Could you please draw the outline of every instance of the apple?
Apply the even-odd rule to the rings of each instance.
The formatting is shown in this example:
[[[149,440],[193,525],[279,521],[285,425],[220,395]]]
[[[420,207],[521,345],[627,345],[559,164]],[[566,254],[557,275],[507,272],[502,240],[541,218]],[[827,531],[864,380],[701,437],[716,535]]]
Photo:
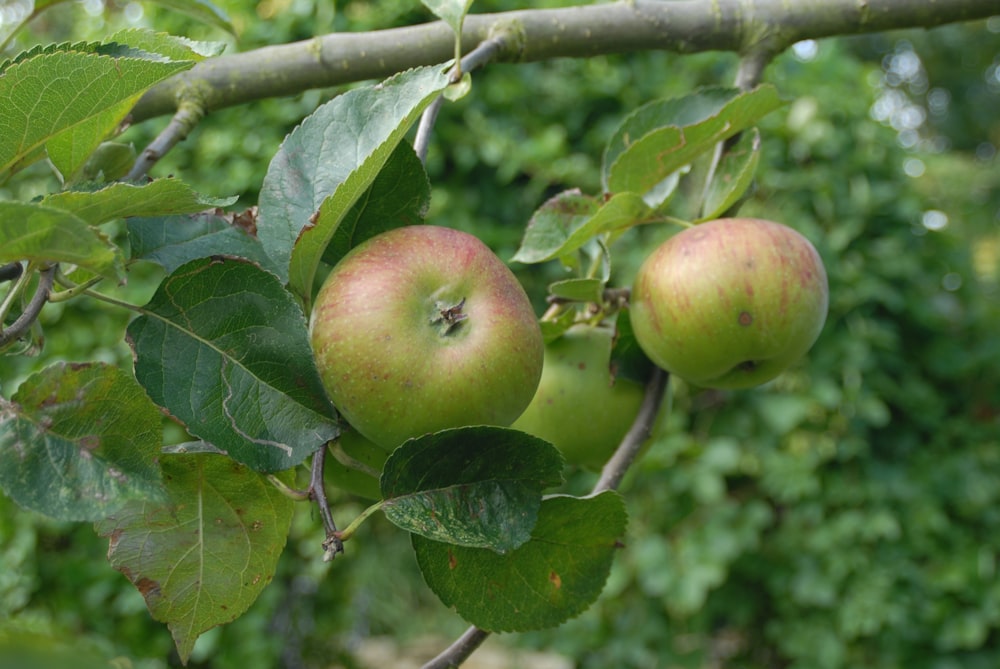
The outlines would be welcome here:
[[[562,336],[546,345],[542,375],[534,397],[526,410],[511,426],[551,442],[561,451],[567,463],[599,470],[616,449],[634,421],[644,398],[644,387],[635,381],[618,377],[610,362],[615,328],[605,325],[595,326],[579,323],[570,327]]]
[[[378,445],[390,451],[409,438],[448,428],[481,424],[508,426],[525,410],[534,393],[542,371],[544,345],[538,321],[526,293],[511,270],[477,237],[457,230],[429,225],[412,225],[384,232],[355,247],[333,268],[320,289],[310,318],[310,338],[319,374],[331,401],[349,424]]]
[[[827,271],[813,245],[797,231],[778,223],[752,218],[726,218],[698,224],[675,235],[655,249],[639,268],[630,297],[630,318],[639,347],[660,367],[696,385],[722,389],[748,388],[771,380],[805,354],[815,342],[825,322],[828,305]]]

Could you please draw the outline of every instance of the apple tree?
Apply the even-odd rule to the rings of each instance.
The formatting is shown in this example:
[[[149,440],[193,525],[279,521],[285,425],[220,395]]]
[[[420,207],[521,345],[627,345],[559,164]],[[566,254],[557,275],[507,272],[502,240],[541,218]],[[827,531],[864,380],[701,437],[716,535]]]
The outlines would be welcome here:
[[[0,489],[18,508],[61,522],[91,523],[110,563],[137,590],[152,618],[169,628],[179,662],[188,663],[202,634],[238,620],[267,592],[301,517],[321,529],[302,562],[332,562],[324,578],[335,583],[342,563],[380,560],[376,542],[358,538],[379,515],[404,536],[428,590],[469,627],[425,667],[459,666],[491,633],[565,630],[607,590],[614,563],[651,554],[632,549],[629,524],[647,522],[626,505],[625,476],[672,459],[668,454],[703,428],[678,429],[672,405],[709,417],[723,390],[767,382],[788,369],[787,388],[810,383],[795,367],[820,336],[829,306],[852,298],[828,291],[827,273],[848,271],[858,221],[838,221],[818,254],[791,210],[777,224],[739,217],[779,178],[766,172],[770,119],[785,112],[805,127],[816,110],[766,77],[768,64],[802,40],[987,19],[997,8],[987,0],[851,2],[631,2],[470,13],[472,1],[425,0],[426,23],[323,35],[223,55],[224,43],[130,26],[81,39],[11,48],[60,2],[38,2],[5,20],[9,55],[0,65],[0,280],[0,350],[17,371],[0,378]],[[572,168],[539,191],[505,258],[488,248],[509,232],[479,222],[479,238],[436,221],[434,200],[463,154],[462,129],[438,127],[449,107],[499,95],[476,81],[491,69],[632,52],[735,53],[728,77],[667,97],[635,98],[603,132],[594,172],[574,183]],[[182,141],[223,109],[333,86],[336,92],[293,114],[277,141],[257,148],[267,159],[250,198],[185,178]],[[839,390],[818,383],[787,401],[740,391],[748,415],[759,401],[774,433],[795,427]],[[46,324],[46,314],[74,308],[116,314],[111,333]],[[731,546],[785,511],[778,494],[774,506],[746,505],[747,517],[722,532]],[[735,489],[741,478],[738,447],[710,440],[696,466],[723,468]],[[193,16],[218,34],[238,31],[226,13],[208,2],[175,0],[166,4]],[[84,358],[61,360],[45,351],[56,337],[113,338],[118,354],[82,344]],[[718,479],[692,479],[691,488],[668,502],[709,509]],[[13,658],[53,661],[28,640],[0,630]],[[766,479],[800,464],[766,452],[754,455]],[[530,104],[544,104],[546,90],[504,90]],[[788,645],[758,663],[786,662],[802,650]],[[452,232],[456,243],[420,239],[430,229]],[[988,396],[980,408],[995,427],[996,406]],[[144,131],[150,139],[138,152],[130,140]],[[709,244],[684,243],[721,229]],[[979,623],[995,635],[1000,620]],[[157,133],[143,128],[169,116]]]

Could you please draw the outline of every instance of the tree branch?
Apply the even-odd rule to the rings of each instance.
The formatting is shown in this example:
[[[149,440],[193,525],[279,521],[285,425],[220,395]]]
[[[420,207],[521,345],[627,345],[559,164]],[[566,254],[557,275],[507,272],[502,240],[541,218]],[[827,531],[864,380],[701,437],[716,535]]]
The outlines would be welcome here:
[[[554,9],[527,10],[466,16],[461,42],[467,50],[486,40],[498,27],[516,27],[522,39],[504,55],[508,60],[531,61],[647,50],[693,53],[706,51],[759,52],[779,53],[796,41],[905,28],[928,28],[944,24],[983,19],[998,13],[996,0],[800,0],[688,0],[684,1],[636,0],[625,2]],[[444,22],[434,22],[415,26],[360,33],[337,33],[289,44],[270,46],[243,53],[209,59],[153,88],[139,101],[132,113],[133,123],[173,112],[183,90],[198,90],[207,111],[262,99],[299,93],[306,90],[386,77],[415,66],[442,63],[453,57],[454,34]]]

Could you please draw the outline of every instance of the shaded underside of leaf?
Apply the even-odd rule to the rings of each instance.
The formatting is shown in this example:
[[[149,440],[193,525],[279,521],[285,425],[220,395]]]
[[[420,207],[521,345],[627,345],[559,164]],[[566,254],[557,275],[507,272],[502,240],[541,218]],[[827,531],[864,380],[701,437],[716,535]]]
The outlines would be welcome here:
[[[59,363],[27,378],[9,403],[0,397],[0,487],[21,506],[61,520],[99,520],[131,500],[157,496],[162,493],[157,462],[162,440],[160,413],[132,377],[115,367],[98,363],[84,365]]]
[[[583,612],[595,601],[603,589],[628,521],[624,504],[619,494],[610,491],[590,498],[552,497],[543,501],[531,540],[512,552],[502,555],[486,549],[457,546],[431,540],[414,534],[412,540],[418,563],[426,582],[442,601],[469,622],[486,631],[501,632],[524,631],[554,627]]]
[[[272,578],[290,527],[293,503],[260,475],[224,456],[210,454],[164,455],[162,464],[167,503],[133,503],[97,525],[98,532],[110,540],[108,557],[113,567],[125,574],[143,596],[153,617],[169,626],[182,661],[186,661],[200,633],[233,620],[245,612]]]

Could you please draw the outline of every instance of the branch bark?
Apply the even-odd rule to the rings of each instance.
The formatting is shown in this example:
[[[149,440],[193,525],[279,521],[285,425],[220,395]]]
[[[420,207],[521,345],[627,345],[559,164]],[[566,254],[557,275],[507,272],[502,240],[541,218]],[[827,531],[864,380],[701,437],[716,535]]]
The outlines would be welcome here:
[[[470,50],[502,26],[515,28],[522,38],[506,55],[507,60],[522,62],[648,50],[690,53],[714,50],[775,55],[799,40],[909,28],[929,28],[944,24],[983,19],[999,13],[996,0],[795,0],[687,0],[667,2],[660,0],[635,0],[606,4],[542,10],[527,10],[467,16],[461,42]],[[453,56],[454,35],[443,21],[414,26],[362,33],[335,33],[295,43],[265,47],[243,53],[210,59],[150,90],[133,109],[133,122],[173,113],[185,90],[197,90],[208,111],[262,99],[371,79],[381,79],[412,67],[445,62]]]

